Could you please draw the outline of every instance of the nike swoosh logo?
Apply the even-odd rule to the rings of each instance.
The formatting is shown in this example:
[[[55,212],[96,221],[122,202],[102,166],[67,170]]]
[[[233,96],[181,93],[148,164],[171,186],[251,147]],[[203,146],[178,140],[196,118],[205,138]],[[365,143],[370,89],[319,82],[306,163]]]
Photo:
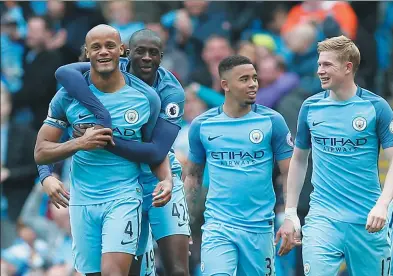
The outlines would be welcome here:
[[[126,242],[122,241],[121,240],[121,245],[126,245],[132,243],[134,242],[132,241]]]
[[[183,223],[178,223],[178,226],[181,227],[185,225],[187,223],[185,222]]]
[[[315,126],[319,125],[320,124],[326,122],[324,121],[322,121],[320,122],[315,123],[314,121],[312,125]]]
[[[82,119],[91,115],[92,114],[87,114],[83,115],[79,115],[79,119]]]
[[[222,136],[223,135],[217,135],[219,136],[211,137],[209,135],[208,140],[209,141],[211,141],[218,138]]]
[[[149,276],[152,275],[153,272],[149,272],[151,273],[145,274],[145,276]]]

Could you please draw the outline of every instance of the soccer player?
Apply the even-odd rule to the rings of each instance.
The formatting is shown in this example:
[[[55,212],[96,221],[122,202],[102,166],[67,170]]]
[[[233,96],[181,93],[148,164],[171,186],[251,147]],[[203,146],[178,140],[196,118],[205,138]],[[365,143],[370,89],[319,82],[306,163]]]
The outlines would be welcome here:
[[[49,107],[48,116],[38,134],[35,152],[36,164],[48,164],[72,156],[71,172],[70,213],[75,268],[80,272],[89,275],[127,275],[133,258],[136,253],[140,230],[142,194],[142,187],[138,181],[141,169],[139,164],[117,156],[104,149],[111,140],[112,130],[107,128],[100,129],[88,128],[83,136],[58,144],[64,130],[70,131],[69,124],[74,128],[77,124],[90,123],[95,120],[92,114],[77,101],[69,97],[65,89],[61,89],[52,100]],[[91,90],[101,100],[112,116],[113,122],[113,135],[124,140],[149,140],[158,116],[160,105],[159,98],[153,89],[146,85],[137,84],[135,76],[119,71],[119,59],[124,50],[118,31],[107,25],[97,25],[86,36],[86,50],[91,63],[91,71],[85,76]]]
[[[308,98],[303,104],[299,113],[296,143],[288,177],[288,190],[286,206],[286,220],[279,232],[285,236],[279,253],[284,254],[291,248],[294,230],[299,230],[300,225],[296,210],[306,171],[309,152],[312,148],[313,168],[312,182],[315,189],[311,195],[310,208],[303,230],[303,258],[305,275],[331,276],[337,275],[341,262],[345,260],[350,275],[388,275],[391,261],[389,246],[388,228],[385,224],[387,218],[388,208],[393,196],[393,171],[392,167],[393,149],[393,113],[387,102],[383,98],[355,85],[354,78],[360,63],[360,52],[354,43],[344,36],[338,36],[318,43],[318,74],[324,91]],[[377,165],[379,151],[381,144],[390,163],[383,191],[380,186]]]
[[[195,193],[195,189],[201,185],[205,162],[208,169],[210,183],[206,201],[205,222],[202,228],[201,268],[203,275],[233,275],[236,269],[238,275],[274,275],[274,233],[273,228],[275,197],[272,180],[273,161],[277,161],[285,183],[292,151],[291,135],[282,115],[266,107],[254,104],[258,88],[257,73],[251,61],[245,57],[236,55],[225,58],[218,66],[222,87],[225,92],[225,101],[222,106],[211,109],[194,119],[189,129],[189,141],[190,149],[185,181],[186,193],[191,197]]]
[[[139,275],[140,263],[145,252],[149,231],[148,223],[150,223],[154,239],[156,240],[162,257],[166,275],[188,275],[189,269],[188,265],[189,237],[190,233],[188,209],[185,198],[183,184],[180,178],[181,172],[181,165],[176,159],[171,147],[176,138],[179,131],[184,110],[184,91],[181,85],[172,73],[159,66],[163,55],[161,40],[155,32],[144,29],[133,34],[129,43],[129,58],[131,62],[121,63],[121,67],[142,80],[154,88],[161,100],[161,111],[152,135],[152,143],[134,143],[134,141],[124,141],[114,138],[116,145],[113,149],[115,153],[137,162],[148,163],[161,162],[169,152],[174,183],[171,201],[162,208],[151,208],[157,206],[153,200],[155,196],[153,192],[156,188],[158,181],[146,165],[142,165],[143,171],[140,180],[144,187],[142,229],[138,252],[141,256],[131,269],[131,275]],[[101,122],[102,126],[110,126],[111,119],[103,104],[90,92],[82,73],[91,68],[89,63],[76,63],[60,67],[56,74],[57,79],[66,89],[69,94],[91,110]]]

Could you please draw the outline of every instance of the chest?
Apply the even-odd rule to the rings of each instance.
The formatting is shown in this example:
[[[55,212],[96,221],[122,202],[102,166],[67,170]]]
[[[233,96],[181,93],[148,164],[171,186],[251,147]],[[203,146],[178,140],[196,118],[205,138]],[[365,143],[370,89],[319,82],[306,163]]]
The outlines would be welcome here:
[[[255,119],[242,120],[222,121],[211,122],[201,126],[201,140],[203,145],[207,152],[228,152],[237,153],[241,155],[252,155],[257,152],[266,151],[271,149],[272,131],[272,122],[268,119],[255,118]]]
[[[320,108],[316,107],[310,109],[307,120],[313,143],[325,146],[353,146],[351,147],[361,146],[376,138],[376,114],[374,108],[362,104],[358,105],[332,106]]]

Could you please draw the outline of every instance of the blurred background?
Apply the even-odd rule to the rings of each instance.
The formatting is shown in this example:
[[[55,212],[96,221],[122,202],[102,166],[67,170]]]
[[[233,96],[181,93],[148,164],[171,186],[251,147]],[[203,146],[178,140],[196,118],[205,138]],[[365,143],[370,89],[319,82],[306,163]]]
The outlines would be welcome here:
[[[67,2],[50,0],[46,1],[5,1],[0,3],[1,21],[1,264],[1,275],[77,275],[73,270],[69,217],[67,209],[56,209],[48,201],[37,178],[37,171],[33,156],[36,134],[47,114],[48,104],[60,86],[54,78],[54,72],[61,65],[78,61],[85,36],[89,29],[98,24],[105,23],[118,29],[125,44],[134,32],[143,28],[150,28],[160,35],[164,44],[164,57],[161,65],[174,73],[185,88],[186,100],[183,127],[175,143],[175,151],[180,161],[185,165],[188,151],[187,133],[190,122],[197,116],[208,109],[222,104],[224,99],[217,68],[220,61],[227,56],[236,53],[249,57],[257,68],[260,87],[257,96],[257,103],[273,108],[283,115],[293,135],[296,135],[296,121],[301,104],[305,99],[321,90],[317,74],[317,42],[326,38],[343,34],[354,40],[361,52],[361,63],[356,78],[357,84],[382,96],[392,104],[393,88],[392,52],[393,46],[393,2],[313,1],[275,2],[271,1],[229,2],[191,1],[83,1]],[[209,181],[205,177],[204,188],[199,197],[200,209],[191,214],[191,226],[194,243],[191,247],[190,268],[191,275],[199,275],[201,227],[203,220],[204,200]],[[285,276],[303,275],[301,252],[300,247],[286,256],[276,258],[276,274]],[[309,170],[300,201],[298,212],[303,221],[308,211],[309,195],[312,190]],[[277,229],[283,220],[282,184],[276,172],[274,182],[277,197],[276,223]],[[56,175],[68,186],[69,159],[55,165]],[[380,164],[381,182],[384,178],[388,164],[381,155]],[[164,275],[160,267],[159,254],[156,254],[157,275]],[[342,275],[347,275],[343,264]]]

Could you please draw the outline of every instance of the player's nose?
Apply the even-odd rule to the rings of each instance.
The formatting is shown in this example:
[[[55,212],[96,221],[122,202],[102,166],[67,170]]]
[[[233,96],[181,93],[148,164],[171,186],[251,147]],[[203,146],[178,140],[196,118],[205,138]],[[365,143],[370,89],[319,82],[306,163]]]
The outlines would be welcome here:
[[[146,54],[142,57],[142,61],[147,62],[149,62],[153,59],[151,57],[148,53]]]

